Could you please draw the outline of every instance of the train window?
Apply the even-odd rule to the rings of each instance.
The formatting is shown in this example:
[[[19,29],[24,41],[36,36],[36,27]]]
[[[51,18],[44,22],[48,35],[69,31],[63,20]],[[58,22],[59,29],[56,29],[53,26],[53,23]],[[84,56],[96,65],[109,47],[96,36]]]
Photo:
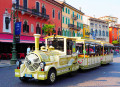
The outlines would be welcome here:
[[[51,38],[47,40],[48,46],[52,46],[56,49],[59,50],[64,51],[64,39],[62,38],[57,38],[53,39],[55,38]]]

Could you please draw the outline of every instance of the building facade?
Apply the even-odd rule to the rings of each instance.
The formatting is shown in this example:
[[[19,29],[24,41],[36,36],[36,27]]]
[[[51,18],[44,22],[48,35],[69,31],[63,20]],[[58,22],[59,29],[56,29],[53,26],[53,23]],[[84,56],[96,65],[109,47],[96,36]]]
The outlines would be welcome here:
[[[99,18],[106,21],[109,23],[109,42],[112,43],[114,41],[118,41],[119,39],[119,35],[120,37],[119,33],[120,25],[118,23],[118,18],[116,17],[108,16],[104,16]]]
[[[118,18],[116,17],[108,16],[104,16],[99,18],[101,19],[109,22],[109,26],[113,26],[118,23]]]
[[[43,43],[44,41],[43,37],[44,38],[45,37],[44,30],[43,32],[42,28],[44,25],[45,24],[51,24],[55,25],[54,33],[61,35],[62,33],[62,11],[63,5],[59,3],[54,0],[8,0],[1,0],[0,3],[0,22],[1,20],[0,27],[0,46],[3,46],[4,44],[4,43],[8,45],[12,46],[13,36],[13,18],[11,18],[11,8],[13,11],[13,6],[15,7],[14,9],[16,10],[15,13],[16,16],[18,13],[18,18],[16,18],[16,22],[21,22],[21,30],[20,41],[21,42],[17,43],[17,49],[20,49],[22,53],[23,51],[25,54],[27,46],[29,45],[33,46],[30,44],[34,43],[34,39],[33,34],[38,33],[36,34],[41,34],[40,43]],[[16,4],[12,4],[12,1],[16,1]],[[11,52],[10,50],[8,51],[4,51],[4,53]],[[0,52],[3,51],[2,47]],[[6,8],[7,10],[7,11],[5,10]],[[24,43],[24,48],[23,46]]]
[[[104,41],[109,42],[109,23],[106,21],[96,18],[84,15],[83,19],[84,17],[84,23],[88,25],[89,25],[90,33],[90,39],[92,39]]]
[[[89,25],[85,24],[83,24],[83,37],[86,38],[90,38],[90,32]]]
[[[109,43],[112,43],[114,41],[118,41],[119,37],[119,34],[118,29],[119,31],[118,27],[112,27],[114,26],[110,27],[109,28]]]
[[[64,7],[62,11],[62,32],[63,36],[76,37],[83,37],[83,17],[84,13],[82,12],[80,11],[82,10],[79,10],[73,7],[65,2],[61,2],[59,0],[59,4],[60,3],[63,5],[64,5]]]

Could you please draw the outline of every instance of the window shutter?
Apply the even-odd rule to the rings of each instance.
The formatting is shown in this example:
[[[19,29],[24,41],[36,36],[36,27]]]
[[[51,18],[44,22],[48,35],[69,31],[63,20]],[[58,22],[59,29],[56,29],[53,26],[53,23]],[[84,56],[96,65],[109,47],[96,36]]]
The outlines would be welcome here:
[[[27,33],[29,33],[29,25],[27,25]]]
[[[67,17],[66,19],[66,25],[67,23]]]

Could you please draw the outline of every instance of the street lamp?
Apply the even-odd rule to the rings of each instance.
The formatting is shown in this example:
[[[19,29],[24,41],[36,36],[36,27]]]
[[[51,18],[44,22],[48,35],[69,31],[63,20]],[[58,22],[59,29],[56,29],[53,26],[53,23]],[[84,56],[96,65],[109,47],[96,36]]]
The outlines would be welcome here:
[[[12,5],[11,19],[12,17],[13,19],[13,41],[12,46],[13,44],[12,53],[12,58],[10,62],[12,64],[16,64],[17,59],[16,56],[16,51],[17,53],[16,48],[15,34],[15,19],[18,18],[18,14],[16,18],[15,11],[16,13],[15,8],[16,0],[12,0],[13,7]]]

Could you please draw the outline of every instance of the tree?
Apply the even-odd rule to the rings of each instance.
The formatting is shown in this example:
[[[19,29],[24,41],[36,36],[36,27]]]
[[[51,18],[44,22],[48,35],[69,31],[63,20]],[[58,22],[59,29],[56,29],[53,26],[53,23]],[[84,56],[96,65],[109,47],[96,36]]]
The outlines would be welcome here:
[[[113,44],[117,44],[120,43],[116,40],[115,40],[111,43]]]
[[[44,30],[44,34],[47,35],[50,33],[54,33],[54,30],[55,26],[50,24],[45,24],[43,28],[41,29]]]

